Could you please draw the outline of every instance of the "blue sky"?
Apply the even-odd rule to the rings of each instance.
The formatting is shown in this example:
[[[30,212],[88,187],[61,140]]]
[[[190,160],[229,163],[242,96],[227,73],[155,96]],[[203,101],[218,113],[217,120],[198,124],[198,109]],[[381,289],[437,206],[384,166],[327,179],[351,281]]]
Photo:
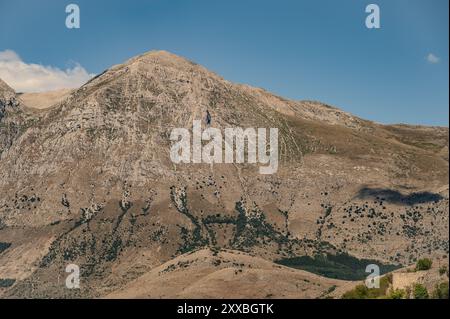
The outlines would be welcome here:
[[[110,0],[42,0],[38,1],[0,0],[0,51],[13,50],[26,63],[34,63],[66,70],[78,63],[89,73],[98,73],[135,55],[154,49],[163,49],[186,57],[214,71],[229,80],[261,87],[287,98],[317,100],[336,106],[361,117],[385,123],[404,123],[448,126],[449,84],[449,33],[448,0],[310,0],[306,1],[226,0],[130,0],[126,1]],[[366,29],[365,24],[365,6],[371,3],[377,3],[381,10],[381,29]],[[70,3],[78,4],[81,11],[81,29],[67,29],[65,7]],[[429,53],[439,59],[433,63],[427,60]]]

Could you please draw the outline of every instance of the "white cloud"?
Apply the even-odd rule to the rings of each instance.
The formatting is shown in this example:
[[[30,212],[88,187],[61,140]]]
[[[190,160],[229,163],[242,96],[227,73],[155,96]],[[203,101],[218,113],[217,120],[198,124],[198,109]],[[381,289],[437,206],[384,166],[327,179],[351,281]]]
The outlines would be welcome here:
[[[434,53],[429,53],[426,58],[429,63],[436,64],[440,62],[440,58],[433,54]]]
[[[65,70],[50,66],[45,66],[38,64],[26,63],[21,59],[17,53],[11,50],[0,51],[0,78],[17,92],[41,92],[61,89],[64,88],[77,88],[94,76],[94,74],[89,74],[80,64],[75,64],[73,68],[69,68]]]

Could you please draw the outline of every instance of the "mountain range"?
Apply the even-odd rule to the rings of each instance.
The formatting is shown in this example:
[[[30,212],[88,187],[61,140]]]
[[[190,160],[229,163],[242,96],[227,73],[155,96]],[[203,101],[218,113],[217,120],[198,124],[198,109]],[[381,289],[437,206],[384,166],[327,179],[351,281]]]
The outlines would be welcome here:
[[[0,287],[0,298],[67,298],[90,297],[162,298],[171,297],[320,298],[331,294],[337,296],[357,283],[348,273],[364,273],[365,263],[376,263],[388,271],[413,264],[420,258],[427,257],[448,264],[449,128],[406,125],[385,125],[362,119],[332,106],[313,101],[293,101],[272,94],[263,89],[230,82],[194,62],[164,51],[152,51],[110,68],[77,89],[46,93],[19,94],[0,79]],[[276,174],[261,175],[255,164],[174,164],[170,159],[170,133],[173,128],[191,128],[194,120],[203,120],[206,114],[210,115],[212,127],[223,129],[228,127],[279,128],[279,168]],[[66,267],[70,264],[80,265],[80,289],[66,289]],[[329,261],[328,269],[316,266],[321,257]]]

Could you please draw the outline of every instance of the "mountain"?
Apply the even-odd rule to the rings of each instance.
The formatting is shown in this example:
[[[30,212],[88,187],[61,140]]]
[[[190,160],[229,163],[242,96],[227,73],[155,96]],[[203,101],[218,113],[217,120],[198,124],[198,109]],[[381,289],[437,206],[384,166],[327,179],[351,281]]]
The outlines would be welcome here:
[[[448,128],[401,125],[383,125],[362,119],[320,102],[287,100],[260,89],[229,82],[193,62],[164,51],[153,51],[112,67],[61,99],[49,109],[35,110],[0,81],[0,241],[6,248],[0,252],[0,279],[7,280],[0,294],[7,297],[65,297],[150,296],[145,292],[133,292],[133,287],[161,285],[158,271],[176,261],[189,260],[198,254],[213,262],[213,257],[204,256],[210,248],[232,261],[239,252],[255,258],[248,264],[256,266],[263,260],[271,265],[265,268],[274,279],[281,270],[283,278],[305,276],[302,270],[276,265],[282,259],[284,264],[301,256],[333,255],[346,254],[358,260],[374,260],[397,267],[410,264],[422,256],[441,259],[448,254]],[[261,175],[256,164],[174,164],[170,158],[170,135],[173,128],[191,128],[194,120],[204,120],[206,114],[210,115],[212,127],[222,130],[229,127],[279,128],[279,169],[274,175]],[[192,296],[206,296],[223,282],[220,276],[232,276],[233,270],[210,276],[214,269],[208,266],[203,278],[205,288],[204,294],[191,289]],[[81,269],[81,289],[69,290],[64,285],[67,264],[78,264]],[[286,296],[319,297],[323,290],[307,293],[286,288]],[[160,296],[190,296],[169,290]],[[194,262],[185,265],[187,275],[194,272]],[[240,282],[232,279],[226,289],[231,289]],[[339,285],[321,276],[326,285]],[[254,297],[258,294],[245,294],[241,297]],[[166,275],[169,281],[177,278]],[[283,295],[284,285],[278,295]]]

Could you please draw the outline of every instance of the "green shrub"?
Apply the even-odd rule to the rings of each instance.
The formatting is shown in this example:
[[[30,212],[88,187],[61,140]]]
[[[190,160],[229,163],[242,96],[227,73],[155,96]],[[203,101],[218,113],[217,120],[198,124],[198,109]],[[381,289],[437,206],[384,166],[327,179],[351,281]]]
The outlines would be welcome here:
[[[405,291],[400,289],[396,289],[396,290],[391,291],[388,297],[390,299],[405,299],[406,297],[406,293]]]
[[[387,274],[383,277],[381,279],[382,282],[384,277],[385,278],[384,281],[385,279],[387,283],[392,284],[393,282],[393,275],[394,274],[391,273]]]
[[[421,284],[415,284],[413,289],[413,293],[414,299],[428,299],[429,297],[429,295],[427,289]]]
[[[368,291],[369,289],[364,285],[357,285],[355,288],[345,293],[344,294],[342,297],[344,299],[368,299]]]
[[[327,289],[327,294],[331,293],[336,290],[337,286],[335,285],[331,285],[333,286],[329,287],[328,291]]]
[[[387,291],[392,280],[392,275],[389,274],[380,278],[380,288],[368,288],[364,285],[358,285],[353,289],[345,293],[342,297],[344,299],[375,299],[382,298],[386,297]]]
[[[427,258],[422,258],[424,259],[419,259],[416,264],[416,270],[420,271],[424,270],[428,270],[430,269],[432,265],[432,261],[431,260]]]
[[[375,295],[380,296],[386,295],[389,287],[392,282],[392,274],[388,274],[380,278],[380,288],[376,289],[371,289]]]
[[[448,270],[447,266],[443,265],[445,266],[441,266],[439,269],[439,273],[441,276],[447,273],[448,275]]]
[[[436,284],[436,288],[433,293],[432,297],[435,299],[449,299],[449,284],[448,282],[444,282],[437,285]]]

